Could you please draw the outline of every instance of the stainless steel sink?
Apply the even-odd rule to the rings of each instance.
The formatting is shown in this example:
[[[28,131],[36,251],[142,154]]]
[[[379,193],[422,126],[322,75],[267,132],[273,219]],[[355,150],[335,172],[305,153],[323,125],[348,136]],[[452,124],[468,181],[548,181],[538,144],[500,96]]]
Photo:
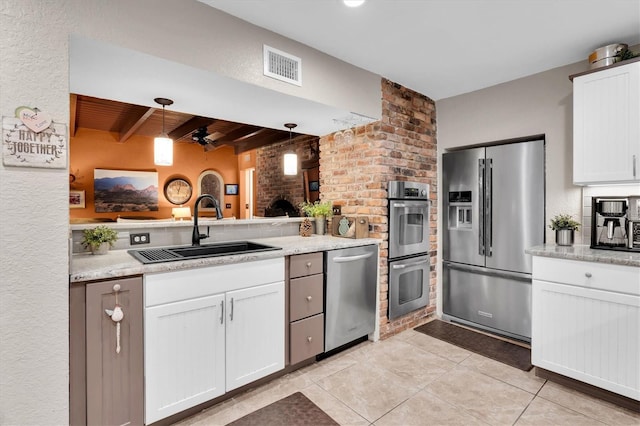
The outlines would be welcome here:
[[[278,250],[282,248],[246,241],[235,241],[210,244],[198,246],[186,246],[158,248],[128,250],[128,253],[141,262],[145,264],[201,258],[215,257],[220,256]]]

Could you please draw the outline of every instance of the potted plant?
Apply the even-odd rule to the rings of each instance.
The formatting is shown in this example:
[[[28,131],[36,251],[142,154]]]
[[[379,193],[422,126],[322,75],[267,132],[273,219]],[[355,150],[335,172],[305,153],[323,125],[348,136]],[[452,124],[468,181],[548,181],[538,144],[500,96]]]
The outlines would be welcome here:
[[[559,214],[552,218],[549,227],[556,232],[556,244],[562,246],[571,246],[574,242],[574,232],[579,229],[580,224],[567,214]]]
[[[104,225],[100,225],[95,228],[83,230],[83,237],[82,244],[85,248],[89,248],[92,254],[106,254],[111,246],[112,247],[117,239],[118,235],[116,231]]]
[[[306,201],[300,204],[300,208],[304,214],[310,217],[314,217],[316,225],[316,233],[322,236],[325,232],[326,222],[326,218],[333,216],[333,209],[331,201],[326,201],[322,202],[318,200],[313,203]]]

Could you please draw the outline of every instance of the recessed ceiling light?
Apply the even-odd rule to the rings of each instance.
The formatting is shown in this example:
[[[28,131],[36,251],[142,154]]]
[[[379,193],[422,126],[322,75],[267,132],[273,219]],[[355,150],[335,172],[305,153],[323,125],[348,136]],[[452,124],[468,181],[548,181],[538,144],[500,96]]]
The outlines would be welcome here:
[[[344,4],[349,7],[353,7],[351,8],[362,6],[360,5],[364,4],[365,0],[343,0]]]

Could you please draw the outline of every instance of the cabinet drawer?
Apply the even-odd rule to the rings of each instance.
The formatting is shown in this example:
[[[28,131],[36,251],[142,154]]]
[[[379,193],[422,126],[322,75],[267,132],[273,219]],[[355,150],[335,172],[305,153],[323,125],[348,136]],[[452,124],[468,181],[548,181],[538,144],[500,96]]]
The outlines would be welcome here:
[[[533,279],[538,280],[575,285],[589,288],[635,295],[640,295],[640,268],[629,266],[561,259],[533,256]]]
[[[290,362],[292,365],[310,358],[322,352],[324,347],[324,314],[318,314],[318,315],[291,323],[290,328]]]
[[[321,273],[323,272],[323,252],[318,252],[314,253],[290,256],[290,278],[295,278],[310,275]]]
[[[323,308],[323,273],[290,280],[290,321],[294,321],[314,315],[322,312]]]

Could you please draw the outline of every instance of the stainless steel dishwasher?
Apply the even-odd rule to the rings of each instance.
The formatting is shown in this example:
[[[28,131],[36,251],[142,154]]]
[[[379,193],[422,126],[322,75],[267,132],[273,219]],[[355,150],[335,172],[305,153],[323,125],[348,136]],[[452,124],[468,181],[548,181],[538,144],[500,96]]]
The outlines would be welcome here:
[[[326,251],[324,257],[326,275],[325,298],[325,353],[374,332],[376,315],[378,251],[377,244],[357,247]]]

